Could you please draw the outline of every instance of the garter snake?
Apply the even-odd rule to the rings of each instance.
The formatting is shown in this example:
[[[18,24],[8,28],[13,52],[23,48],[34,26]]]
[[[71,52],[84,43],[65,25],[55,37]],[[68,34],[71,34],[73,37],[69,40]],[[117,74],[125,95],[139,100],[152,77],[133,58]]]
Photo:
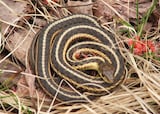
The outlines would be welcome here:
[[[93,98],[96,96],[100,96],[105,94],[117,87],[122,81],[124,77],[124,61],[120,52],[116,45],[116,41],[113,35],[108,31],[101,27],[97,21],[92,17],[80,14],[75,14],[77,15],[72,15],[58,20],[50,23],[41,29],[34,39],[32,43],[28,53],[29,61],[31,68],[35,74],[42,78],[37,78],[38,82],[45,92],[53,98],[58,92],[56,98],[61,101],[85,101],[84,94],[89,98]],[[81,93],[82,95],[76,92],[64,83],[64,86],[58,87],[62,79],[66,81],[73,87]],[[76,55],[81,53],[86,54],[84,55],[89,56],[81,59],[76,57]],[[86,73],[87,70],[93,70],[97,72],[95,76],[90,73]]]

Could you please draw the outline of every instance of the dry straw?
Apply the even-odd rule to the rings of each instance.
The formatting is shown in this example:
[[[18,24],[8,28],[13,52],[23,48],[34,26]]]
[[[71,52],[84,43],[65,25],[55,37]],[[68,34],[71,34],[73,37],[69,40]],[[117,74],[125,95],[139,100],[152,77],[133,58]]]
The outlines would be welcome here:
[[[53,105],[56,99],[49,99],[46,97],[40,98],[37,92],[37,99],[35,102],[35,106],[33,106],[33,103],[30,98],[22,98],[16,95],[15,92],[9,89],[0,91],[0,112],[9,114],[16,113],[22,114],[23,113],[29,114],[31,113],[44,114],[48,113],[49,114],[106,114],[104,113],[111,114],[159,114],[160,112],[160,61],[152,59],[148,59],[137,55],[132,54],[129,50],[124,47],[123,45],[127,38],[118,34],[116,29],[110,31],[116,35],[118,41],[122,44],[121,49],[123,55],[125,59],[126,69],[126,77],[123,84],[113,92],[107,95],[103,96],[98,99],[91,101],[87,99],[89,103],[75,103],[71,105],[65,105],[68,103],[60,103]],[[42,11],[35,6],[29,0],[29,3],[35,11],[38,10],[33,14],[23,14],[26,16],[39,16],[43,17],[48,20],[58,19],[59,17],[54,16],[54,17],[50,15],[50,12],[43,6]],[[58,16],[63,15],[69,12],[66,8],[59,9],[52,6],[62,7],[58,4],[52,4],[51,0],[52,9]],[[9,55],[11,54],[27,40],[28,34],[21,43],[17,45],[15,49],[12,50]],[[2,68],[1,73],[6,72],[16,72],[9,69],[4,71]],[[34,30],[33,25],[27,24],[30,28],[29,32]],[[5,5],[12,13],[16,14],[10,7],[5,4]],[[152,38],[155,39],[160,36],[158,34],[154,34]],[[2,21],[0,21],[9,24],[13,26],[18,27],[15,24]],[[101,1],[112,9],[114,8],[105,2],[105,1]],[[35,76],[23,72],[21,73],[27,76]],[[122,16],[114,9],[113,11],[120,17]],[[135,29],[131,28],[133,35],[135,34]],[[4,57],[6,58],[0,60],[0,62],[4,61],[8,56]],[[116,27],[119,28],[126,28],[126,26]],[[114,24],[115,27],[115,22],[109,22]],[[24,0],[19,0],[20,3]],[[0,1],[1,4],[5,2]],[[51,103],[45,103],[51,101]]]

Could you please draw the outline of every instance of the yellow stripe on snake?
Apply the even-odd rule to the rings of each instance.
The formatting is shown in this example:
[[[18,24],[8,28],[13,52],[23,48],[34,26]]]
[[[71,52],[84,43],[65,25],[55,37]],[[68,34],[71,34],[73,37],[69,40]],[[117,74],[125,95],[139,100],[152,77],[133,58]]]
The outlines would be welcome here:
[[[115,38],[110,32],[101,27],[97,21],[92,17],[86,15],[79,14],[75,15],[72,15],[47,24],[44,28],[41,29],[34,39],[32,43],[28,53],[29,61],[31,68],[35,74],[42,78],[37,78],[38,82],[43,89],[49,96],[54,97],[57,95],[56,98],[61,101],[76,101],[81,102],[85,101],[85,96],[90,99],[107,94],[115,88],[121,83],[124,78],[124,61],[122,55],[117,47]],[[74,89],[66,84],[62,84],[61,88],[59,85],[62,80],[66,80],[63,83],[68,82]],[[78,92],[74,91],[75,88]],[[80,55],[77,57],[78,53]]]

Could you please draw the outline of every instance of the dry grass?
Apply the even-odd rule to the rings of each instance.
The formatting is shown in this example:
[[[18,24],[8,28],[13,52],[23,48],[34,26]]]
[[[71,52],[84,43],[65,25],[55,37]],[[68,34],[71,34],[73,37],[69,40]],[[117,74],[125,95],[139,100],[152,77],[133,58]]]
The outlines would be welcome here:
[[[68,103],[58,103],[55,105],[51,105],[54,101],[50,103],[46,103],[46,101],[50,101],[50,99],[43,97],[45,98],[40,99],[37,93],[37,99],[35,107],[33,107],[33,103],[30,98],[22,98],[16,95],[15,92],[9,89],[5,90],[0,90],[0,113],[16,113],[23,114],[21,113],[32,114],[30,113],[44,114],[48,113],[53,114],[102,114],[106,113],[109,114],[159,114],[160,112],[160,61],[154,59],[153,56],[146,56],[145,58],[137,55],[132,54],[129,50],[122,46],[121,49],[123,53],[122,53],[125,59],[126,69],[126,77],[123,84],[112,93],[102,97],[96,100],[92,101],[89,100],[89,103],[77,103],[70,105],[65,105]],[[25,14],[25,16],[29,15],[41,16],[48,20],[56,19],[59,17],[52,17],[45,7],[43,9],[44,12],[38,9],[32,4],[31,4],[40,14],[33,13],[35,14]],[[118,40],[123,44],[127,37],[122,36],[114,32],[119,30],[118,29],[122,27],[125,28],[129,28],[126,26],[119,26],[112,22],[108,23],[114,25],[116,29],[113,31],[116,35]],[[52,7],[58,16],[62,15],[66,15],[69,11],[67,9],[63,8],[62,12]],[[152,39],[154,40],[160,37],[158,32],[160,28],[157,28],[154,32]],[[133,37],[136,32],[132,27],[131,30]],[[31,32],[33,29],[33,25],[28,24]],[[2,70],[2,72],[16,72],[9,70]],[[30,74],[21,73],[30,76],[34,76]],[[12,53],[17,50],[15,49],[9,54],[13,54]],[[8,56],[0,61],[1,62],[8,57]],[[55,4],[53,5],[60,6],[59,4]],[[153,33],[149,33],[145,36],[152,34]],[[16,47],[18,47],[23,44],[20,44]],[[117,15],[118,12],[115,11]],[[12,23],[13,27],[15,25]],[[23,0],[18,0],[21,1]]]

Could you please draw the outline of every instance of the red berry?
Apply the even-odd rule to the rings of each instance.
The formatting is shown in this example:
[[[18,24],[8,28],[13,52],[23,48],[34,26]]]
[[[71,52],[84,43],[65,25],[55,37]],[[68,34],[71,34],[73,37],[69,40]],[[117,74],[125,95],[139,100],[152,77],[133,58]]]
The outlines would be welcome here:
[[[129,39],[128,41],[128,45],[131,46],[132,46],[134,42],[133,39]]]
[[[134,48],[133,52],[134,50],[134,54],[141,55],[142,53],[142,49],[136,48]]]
[[[135,36],[135,39],[139,41],[140,40],[140,36]]]
[[[153,46],[154,47],[150,47],[150,50],[153,52],[155,52],[155,47]]]
[[[142,43],[140,42],[135,42],[134,48],[142,49]]]

